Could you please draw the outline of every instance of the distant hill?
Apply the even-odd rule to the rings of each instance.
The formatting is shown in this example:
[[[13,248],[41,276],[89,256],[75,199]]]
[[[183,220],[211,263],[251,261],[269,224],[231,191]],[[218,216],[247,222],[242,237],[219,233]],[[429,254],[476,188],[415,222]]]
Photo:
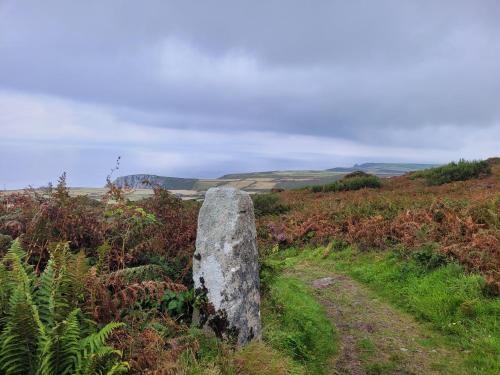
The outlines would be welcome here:
[[[382,163],[381,163],[356,164],[352,167],[346,168],[339,167],[326,170],[295,170],[269,171],[227,174],[216,179],[181,178],[144,174],[137,174],[118,177],[114,182],[118,187],[127,187],[135,189],[150,189],[156,185],[175,192],[178,196],[194,198],[203,196],[204,192],[211,187],[225,185],[233,186],[252,193],[265,192],[275,188],[284,189],[294,189],[312,185],[325,184],[333,182],[354,171],[361,171],[382,177],[397,176],[412,171],[435,167],[435,164]]]
[[[169,177],[145,174],[136,174],[134,175],[121,176],[115,179],[114,184],[120,187],[126,187],[140,189],[145,189],[152,188],[156,186],[160,186],[166,189],[175,190],[189,190],[194,189],[198,179],[186,178]]]
[[[327,169],[328,171],[349,173],[355,171],[361,171],[374,174],[387,175],[400,175],[408,172],[431,168],[438,166],[440,164],[427,164],[405,163],[365,163],[361,164],[356,164],[352,167],[338,167]]]
[[[325,173],[325,171],[319,170],[278,170],[274,171],[248,172],[241,173],[237,173],[227,174],[217,178],[222,180],[231,179],[236,179],[259,178],[280,178],[292,176],[297,177],[304,177],[317,176],[318,174]]]
[[[365,163],[361,164],[356,164],[352,167],[339,167],[323,170],[293,170],[271,171],[226,174],[218,178],[220,179],[237,179],[260,178],[281,178],[291,176],[305,178],[321,175],[328,176],[328,172],[348,173],[356,171],[362,171],[368,173],[384,175],[400,175],[408,172],[430,168],[438,166],[438,164],[396,163]]]

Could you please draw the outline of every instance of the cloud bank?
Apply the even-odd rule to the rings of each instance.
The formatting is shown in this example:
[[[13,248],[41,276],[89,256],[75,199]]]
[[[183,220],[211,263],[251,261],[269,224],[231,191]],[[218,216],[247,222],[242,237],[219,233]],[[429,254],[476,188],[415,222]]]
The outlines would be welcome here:
[[[121,173],[151,173],[168,175],[214,177],[228,172],[293,168],[324,168],[366,161],[444,162],[462,157],[478,158],[496,155],[500,149],[500,23],[500,4],[496,1],[318,1],[313,4],[300,1],[148,1],[139,3],[130,1],[87,2],[3,0],[0,9],[0,183],[8,188],[47,183],[66,169],[71,185],[100,186],[118,154],[123,158]]]

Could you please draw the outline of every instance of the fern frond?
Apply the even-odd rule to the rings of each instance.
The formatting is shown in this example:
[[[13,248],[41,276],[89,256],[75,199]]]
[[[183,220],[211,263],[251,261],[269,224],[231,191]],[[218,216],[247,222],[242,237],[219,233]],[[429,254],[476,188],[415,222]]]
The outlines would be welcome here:
[[[107,346],[103,346],[94,353],[88,357],[84,368],[81,369],[81,373],[86,375],[97,374],[107,374],[109,366],[110,367],[118,361],[116,360],[121,360],[122,352],[111,347]]]
[[[39,279],[39,284],[35,296],[36,302],[40,312],[40,317],[43,323],[49,327],[52,327],[66,317],[72,311],[72,306],[76,305],[74,290],[74,279],[70,277],[67,264],[70,256],[67,242],[55,244],[50,251],[51,257]]]
[[[116,364],[107,372],[107,374],[105,375],[107,375],[128,374],[130,370],[130,366],[128,362],[120,362]]]
[[[37,326],[36,319],[33,315],[33,310],[27,297],[22,284],[12,294],[9,303],[9,310],[7,316],[7,322],[0,336],[0,368],[2,372],[8,375],[13,374],[32,374],[36,366],[36,347],[38,331]]]
[[[68,315],[66,319],[56,325],[50,332],[50,339],[42,346],[39,353],[40,359],[39,367],[37,371],[37,375],[55,374],[74,374],[79,361],[80,351],[80,330],[78,316],[80,313],[80,309],[75,309]]]
[[[13,257],[19,259],[20,261],[24,261],[25,260],[27,255],[20,243],[19,239],[17,239],[12,242],[11,246],[5,256],[4,259],[9,260]]]
[[[85,287],[89,274],[89,267],[86,261],[85,253],[82,249],[79,253],[74,256],[70,257],[67,268],[67,276],[69,281],[69,285],[71,289],[70,301],[75,305],[79,302],[84,300],[85,296]]]
[[[116,373],[127,368],[127,364],[121,361],[121,353],[104,343],[113,330],[124,325],[120,323],[111,323],[95,333],[95,324],[84,317],[78,309],[72,309],[75,289],[72,285],[84,271],[82,265],[85,259],[80,257],[72,263],[67,244],[56,245],[51,252],[51,256],[43,273],[37,279],[30,267],[25,262],[25,254],[18,241],[14,241],[11,247],[0,263],[0,375],[49,375],[90,374],[105,373],[112,369]],[[67,270],[75,266],[74,274]]]
[[[121,360],[122,353],[114,348],[105,345],[105,342],[111,333],[116,329],[125,325],[122,323],[110,322],[99,331],[83,339],[80,344],[81,352],[81,360],[78,364],[77,368],[79,374],[95,374],[100,372],[100,369],[106,369],[108,363],[112,366],[119,360]],[[113,359],[109,357],[113,355]]]
[[[0,332],[2,331],[5,323],[5,318],[7,314],[11,292],[12,290],[12,286],[9,281],[10,281],[9,273],[7,269],[3,263],[0,263]]]
[[[8,273],[6,284],[1,286],[7,289],[12,288],[8,306],[8,310],[4,318],[4,324],[0,338],[0,368],[7,374],[31,374],[37,366],[37,343],[47,341],[45,328],[39,318],[38,310],[32,298],[34,275],[32,269],[24,262],[26,254],[20,245],[18,239],[12,243],[11,247],[3,259],[4,266]]]
[[[85,355],[86,354],[92,354],[97,352],[101,347],[105,346],[105,342],[112,332],[116,329],[124,326],[124,323],[110,322],[99,331],[85,338],[81,342],[81,347]]]
[[[20,244],[17,238],[12,244],[10,248],[2,260],[2,262],[8,271],[6,285],[1,287],[9,287],[13,290],[22,284],[25,292],[31,294],[33,287],[34,274],[31,267],[25,263],[26,254]]]
[[[55,311],[53,294],[54,290],[54,265],[52,260],[49,260],[46,266],[44,271],[41,275],[39,279],[39,285],[37,290],[34,295],[34,298],[38,307],[41,321],[46,325],[50,327],[54,326],[54,309]]]
[[[72,371],[76,368],[77,364],[80,360],[80,343],[81,331],[78,317],[80,313],[80,309],[75,309],[70,314],[66,320],[62,334],[61,341],[61,368],[66,369],[62,374],[72,374]]]

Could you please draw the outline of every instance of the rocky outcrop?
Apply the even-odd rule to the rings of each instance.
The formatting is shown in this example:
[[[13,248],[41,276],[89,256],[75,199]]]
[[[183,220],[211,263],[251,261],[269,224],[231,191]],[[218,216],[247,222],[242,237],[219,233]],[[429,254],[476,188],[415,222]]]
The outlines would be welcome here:
[[[249,194],[231,187],[209,188],[199,215],[196,249],[193,261],[193,276],[198,300],[201,301],[199,310],[195,319],[199,325],[210,328],[218,337],[234,341],[241,346],[254,339],[260,339],[261,335],[258,253],[256,242],[256,234],[253,204]]]

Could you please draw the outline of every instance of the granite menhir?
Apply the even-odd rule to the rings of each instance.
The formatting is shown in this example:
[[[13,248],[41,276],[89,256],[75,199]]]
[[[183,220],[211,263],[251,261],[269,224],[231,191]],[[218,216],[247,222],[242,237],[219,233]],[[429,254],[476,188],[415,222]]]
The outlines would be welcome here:
[[[253,340],[259,340],[261,335],[258,250],[257,251],[255,220],[253,203],[248,193],[231,187],[216,187],[208,190],[199,214],[196,247],[193,262],[193,278],[199,307],[195,313],[194,322],[200,326],[213,330],[218,337],[243,345]]]

